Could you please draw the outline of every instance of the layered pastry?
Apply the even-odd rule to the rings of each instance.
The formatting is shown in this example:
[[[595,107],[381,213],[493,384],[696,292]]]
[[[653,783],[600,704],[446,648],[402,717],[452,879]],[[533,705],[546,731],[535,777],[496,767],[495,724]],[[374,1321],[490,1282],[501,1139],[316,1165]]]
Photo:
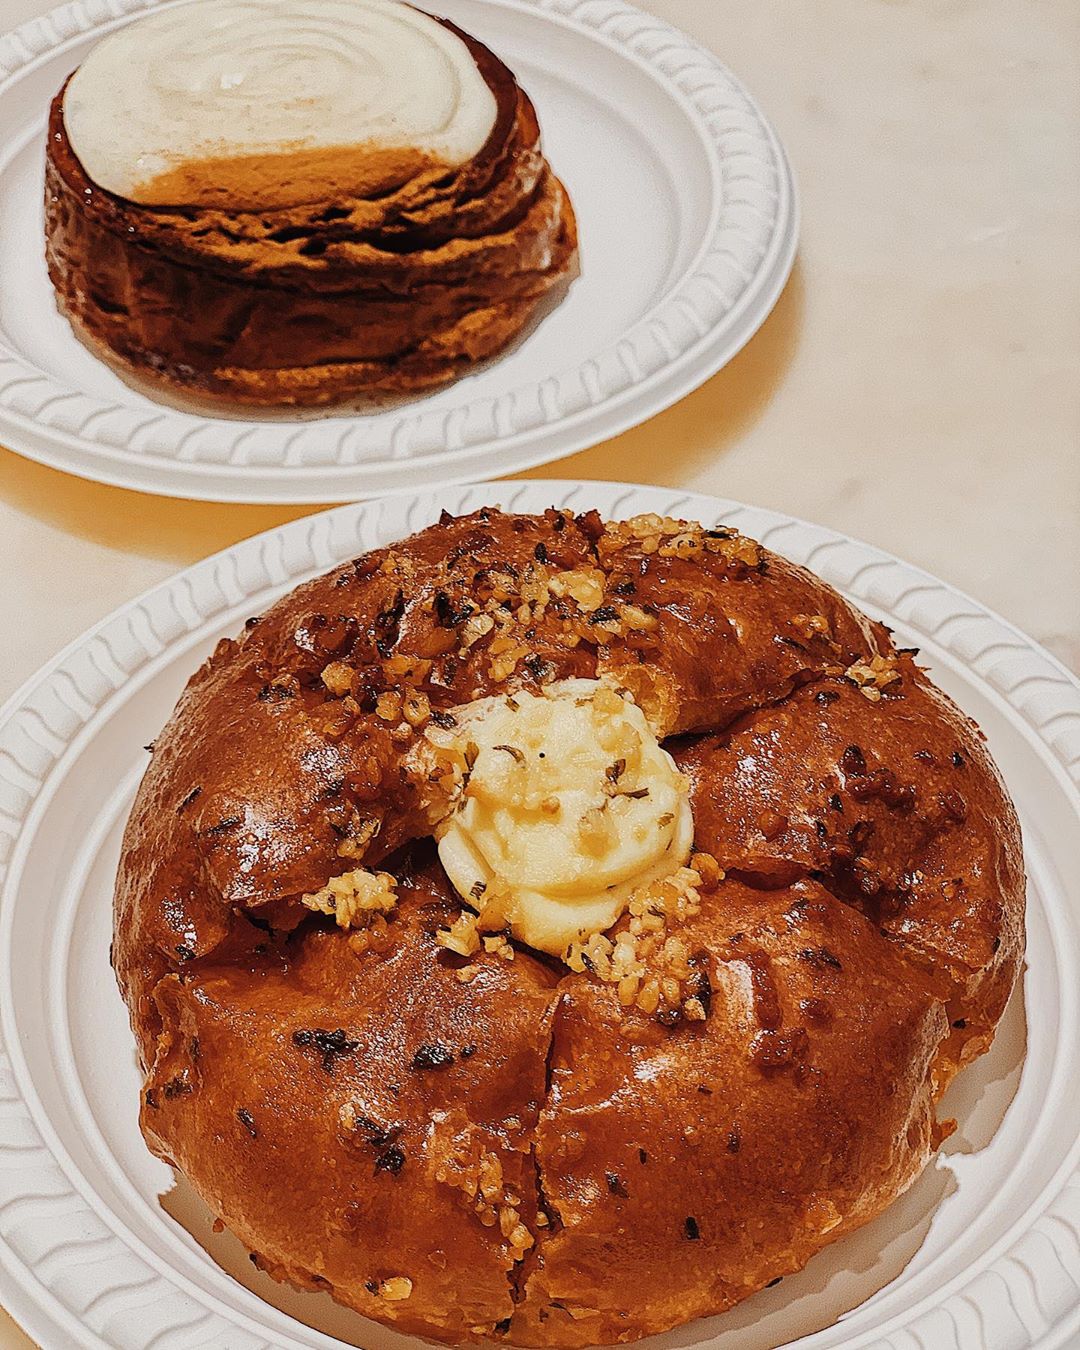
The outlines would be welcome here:
[[[449,381],[502,350],[522,330],[547,293],[570,275],[576,260],[576,222],[568,196],[544,159],[535,109],[506,66],[475,38],[398,0],[190,0],[118,29],[98,44],[54,99],[49,122],[46,174],[47,263],[59,302],[80,337],[123,372],[177,396],[253,406],[308,405],[404,393]]]
[[[952,1128],[935,1107],[956,1071],[989,1047],[1024,954],[1024,870],[1016,815],[977,727],[929,682],[914,657],[819,579],[730,530],[649,516],[618,523],[552,510],[538,517],[480,510],[361,557],[295,590],[218,648],[193,678],[156,743],[125,834],[115,900],[114,962],[145,1072],[140,1123],[151,1150],[179,1168],[265,1271],[408,1332],[453,1343],[495,1338],[517,1345],[566,1347],[628,1341],[731,1307],[877,1215],[911,1184]]]

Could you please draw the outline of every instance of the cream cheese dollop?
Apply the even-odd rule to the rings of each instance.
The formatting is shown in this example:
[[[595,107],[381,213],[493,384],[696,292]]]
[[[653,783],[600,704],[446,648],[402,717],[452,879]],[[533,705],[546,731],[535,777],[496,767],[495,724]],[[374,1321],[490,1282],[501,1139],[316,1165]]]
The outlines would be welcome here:
[[[71,146],[92,182],[134,202],[159,202],[162,181],[177,191],[178,169],[202,161],[214,163],[363,147],[368,152],[406,151],[455,168],[481,150],[496,121],[496,101],[465,41],[430,16],[398,0],[190,0],[120,28],[97,44],[73,76],[64,96],[64,123]]]
[[[484,698],[455,710],[453,731],[431,729],[428,734],[436,747],[461,753],[467,766],[448,813],[436,826],[439,856],[449,878],[466,903],[480,913],[481,928],[509,927],[515,937],[540,951],[563,956],[571,943],[612,926],[637,891],[675,872],[689,857],[694,836],[687,782],[629,694],[604,680],[564,680],[545,687],[541,692]]]

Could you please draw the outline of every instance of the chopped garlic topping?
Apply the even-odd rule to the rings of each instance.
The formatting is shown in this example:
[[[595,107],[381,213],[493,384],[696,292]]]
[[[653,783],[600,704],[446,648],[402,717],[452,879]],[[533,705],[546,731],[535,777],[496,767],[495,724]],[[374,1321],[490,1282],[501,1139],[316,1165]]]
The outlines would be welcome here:
[[[395,878],[391,874],[358,869],[330,879],[325,887],[316,892],[304,895],[300,898],[305,906],[317,912],[335,916],[338,926],[344,928],[358,928],[366,926],[375,916],[392,912],[397,903]]]
[[[450,879],[487,932],[508,926],[516,938],[550,954],[563,955],[572,943],[612,925],[638,890],[675,872],[689,857],[694,832],[685,779],[656,739],[639,707],[607,681],[568,680],[553,683],[540,692],[482,699],[456,710],[454,731],[431,727],[426,734],[437,749],[461,755],[465,768],[451,798],[452,809],[436,826],[440,857]],[[456,949],[472,946],[464,932],[454,935]]]
[[[874,703],[882,698],[882,692],[902,678],[895,657],[874,655],[869,662],[859,661],[850,666],[845,672],[846,677],[855,683],[866,698]]]

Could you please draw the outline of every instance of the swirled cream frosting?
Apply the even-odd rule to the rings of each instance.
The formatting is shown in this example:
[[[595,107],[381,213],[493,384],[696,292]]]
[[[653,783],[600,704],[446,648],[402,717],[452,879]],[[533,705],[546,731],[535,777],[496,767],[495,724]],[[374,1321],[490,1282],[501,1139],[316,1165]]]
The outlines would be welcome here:
[[[267,206],[312,199],[335,189],[363,190],[403,181],[426,163],[456,168],[480,152],[496,121],[496,101],[467,45],[444,25],[399,0],[190,0],[123,27],[101,41],[74,74],[65,93],[63,109],[68,140],[90,179],[102,188],[140,204]]]
[[[516,937],[539,950],[561,956],[573,941],[610,927],[624,911],[635,892],[675,872],[689,857],[694,832],[686,780],[656,739],[641,710],[622,692],[602,680],[567,680],[554,683],[540,692],[482,699],[455,711],[456,731],[429,733],[444,745],[462,749],[469,768],[448,814],[436,829],[440,859],[453,885],[489,928],[508,926]]]

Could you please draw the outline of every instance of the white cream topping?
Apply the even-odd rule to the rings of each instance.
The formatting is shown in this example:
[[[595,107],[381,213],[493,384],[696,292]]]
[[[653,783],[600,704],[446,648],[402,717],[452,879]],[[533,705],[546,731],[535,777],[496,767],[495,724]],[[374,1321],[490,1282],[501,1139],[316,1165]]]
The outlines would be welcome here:
[[[382,150],[415,151],[449,166],[462,165],[481,149],[495,124],[496,101],[465,42],[431,17],[397,0],[191,0],[120,28],[97,44],[73,76],[64,98],[65,127],[74,152],[93,183],[132,201],[153,200],[152,182],[189,162],[360,146]]]
[[[537,695],[522,692],[479,700],[455,711],[457,729],[428,731],[435,745],[463,751],[471,767],[449,814],[436,828],[440,858],[450,880],[468,904],[481,913],[481,928],[497,929],[508,924],[515,937],[540,950],[561,956],[572,941],[612,926],[637,890],[678,870],[691,854],[693,827],[686,780],[657,741],[639,707],[607,681],[570,680],[553,683]]]

